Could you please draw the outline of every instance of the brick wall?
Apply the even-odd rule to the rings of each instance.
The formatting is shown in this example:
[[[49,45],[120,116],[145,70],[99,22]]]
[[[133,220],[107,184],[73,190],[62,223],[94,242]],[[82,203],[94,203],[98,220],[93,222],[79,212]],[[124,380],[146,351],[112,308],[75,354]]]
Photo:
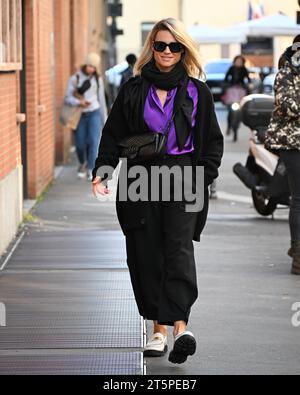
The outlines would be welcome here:
[[[71,72],[71,48],[70,44],[71,40],[71,5],[70,1],[55,0],[54,3],[55,29],[55,73],[56,77],[55,88],[56,118],[55,132],[56,136],[56,144],[55,148],[56,156],[56,163],[61,164],[66,162],[69,156],[69,150],[71,143],[71,132],[65,128],[62,127],[59,122],[59,114],[65,91]]]
[[[96,39],[101,35],[94,32],[93,43],[89,45],[89,36],[94,29],[89,26],[90,10],[90,0],[24,0],[24,6],[22,13],[25,19],[25,58],[23,62],[26,67],[26,149],[27,158],[26,169],[27,176],[28,198],[35,199],[49,184],[53,178],[55,163],[59,164],[67,162],[71,141],[71,132],[61,128],[58,118],[68,78],[83,62],[89,48],[101,48]],[[13,237],[22,218],[22,167],[20,129],[16,122],[16,115],[20,110],[20,91],[19,72],[0,73],[0,256]]]
[[[26,66],[27,70],[26,79],[27,101],[27,154],[28,194],[30,198],[34,198],[38,196],[51,181],[53,177],[54,166],[55,136],[54,128],[55,122],[54,97],[54,34],[53,11],[53,0],[47,0],[39,1],[35,0],[26,1]]]
[[[22,176],[21,155],[20,128],[17,124],[16,115],[19,111],[19,103],[20,99],[19,88],[19,72],[1,73],[0,74],[0,256],[5,250],[13,238],[17,231],[19,223],[22,221]]]
[[[89,4],[90,0],[72,0],[68,1],[54,0],[55,32],[55,55],[56,63],[55,67],[56,81],[55,89],[56,113],[56,124],[55,128],[56,132],[55,155],[57,165],[66,162],[69,156],[69,150],[72,139],[72,133],[59,125],[59,114],[68,79],[82,64],[89,49],[89,41],[88,37],[90,33],[89,18]]]
[[[71,59],[72,71],[77,70],[83,63],[89,47],[88,44],[88,36],[89,28],[88,30],[89,18],[89,0],[71,0],[71,19],[72,49]]]
[[[18,73],[13,72],[11,73],[0,73],[0,132],[0,180],[2,179],[14,170],[21,162],[20,132],[20,128],[16,125],[16,114],[19,108]]]
[[[52,180],[55,162],[58,164],[65,163],[68,157],[71,140],[71,132],[62,129],[59,123],[59,114],[68,78],[83,62],[88,50],[89,16],[89,0],[25,0],[26,42],[26,76],[27,156],[28,198],[36,198]],[[18,73],[1,74],[0,73],[0,179],[6,176],[21,163],[20,134],[19,128],[16,124],[16,114],[19,104],[18,81]]]

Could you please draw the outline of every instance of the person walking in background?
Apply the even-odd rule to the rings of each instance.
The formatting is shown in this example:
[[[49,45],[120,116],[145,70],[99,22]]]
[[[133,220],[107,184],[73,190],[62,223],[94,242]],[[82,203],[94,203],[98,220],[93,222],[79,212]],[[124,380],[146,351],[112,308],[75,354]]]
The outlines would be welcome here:
[[[206,84],[199,79],[203,73],[201,62],[197,46],[186,31],[182,22],[172,18],[168,18],[156,23],[149,35],[134,70],[134,76],[122,86],[104,127],[93,175],[93,193],[106,196],[110,192],[106,184],[112,175],[103,170],[110,166],[113,170],[117,167],[120,157],[120,141],[136,134],[163,133],[171,124],[166,147],[166,154],[145,164],[143,168],[147,173],[151,191],[152,171],[153,166],[179,167],[183,173],[189,166],[191,170],[196,166],[204,166],[204,190],[200,184],[201,194],[204,192],[205,200],[203,211],[194,212],[186,211],[184,198],[179,201],[174,200],[174,189],[176,178],[170,177],[170,201],[161,200],[163,186],[158,186],[159,200],[134,201],[127,197],[125,201],[120,199],[118,182],[116,206],[120,225],[126,238],[127,264],[129,268],[134,293],[140,315],[154,323],[153,332],[148,341],[144,351],[145,356],[163,356],[167,350],[167,326],[173,326],[174,345],[168,360],[173,363],[182,363],[196,351],[196,342],[193,333],[187,330],[191,308],[198,296],[193,240],[200,241],[200,235],[205,225],[208,209],[208,187],[218,175],[218,171],[223,153],[224,141],[216,116],[212,94]],[[135,177],[128,179],[127,172],[122,179],[128,185],[135,181]],[[192,177],[193,189],[196,178]],[[129,159],[126,164],[130,167]]]
[[[133,77],[133,70],[137,59],[135,54],[129,54],[128,56],[127,54],[126,60],[128,64],[128,68],[121,73],[122,77],[121,79],[120,88],[122,87],[124,83],[128,81],[129,79]]]
[[[224,97],[223,95],[224,104],[228,105],[227,130],[225,135],[230,135],[231,123],[231,116],[230,105],[232,104],[232,100],[228,97],[227,92],[229,95],[229,90],[226,89],[234,87],[237,88],[241,92],[239,96],[239,101],[244,96],[250,93],[250,89],[252,85],[252,82],[250,78],[249,73],[246,67],[246,59],[241,55],[237,55],[233,61],[233,65],[229,69],[226,74],[224,80]]]
[[[239,55],[234,58],[232,66],[229,68],[227,72],[225,77],[224,82],[232,86],[238,85],[248,90],[247,86],[248,87],[246,83],[245,84],[246,79],[250,85],[251,84],[251,80],[249,76],[249,73],[246,67],[246,59],[241,55]]]
[[[99,72],[100,68],[100,56],[95,53],[89,53],[83,65],[78,72],[71,76],[68,83],[67,91],[65,97],[65,102],[73,106],[80,106],[83,108],[81,118],[75,133],[75,142],[77,155],[79,163],[78,172],[78,177],[83,178],[92,179],[92,170],[94,166],[97,154],[102,128],[107,118],[107,108],[105,96],[104,83],[103,79]]]
[[[280,69],[275,80],[275,107],[267,133],[267,137],[265,143],[266,148],[272,152],[281,156],[286,166],[288,175],[292,198],[289,221],[290,221],[291,243],[291,247],[288,253],[293,259],[291,272],[296,275],[300,275],[300,53],[289,46],[280,60]],[[294,43],[300,42],[300,36],[296,36]]]

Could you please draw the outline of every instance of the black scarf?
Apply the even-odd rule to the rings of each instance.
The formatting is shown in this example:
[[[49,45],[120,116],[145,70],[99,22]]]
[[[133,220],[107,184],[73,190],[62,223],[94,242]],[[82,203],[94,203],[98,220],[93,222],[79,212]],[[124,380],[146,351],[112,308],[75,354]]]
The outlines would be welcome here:
[[[157,88],[169,91],[170,90],[178,87],[174,102],[174,110],[175,114],[174,121],[176,133],[177,144],[180,150],[182,150],[191,131],[192,123],[193,102],[192,98],[188,95],[187,88],[189,77],[181,61],[180,60],[170,72],[161,72],[157,67],[153,58],[142,69],[141,76],[137,77],[128,87],[125,91],[124,106],[124,111],[127,121],[132,133],[141,133],[149,130],[144,120],[144,109],[145,103],[151,84],[154,84]]]

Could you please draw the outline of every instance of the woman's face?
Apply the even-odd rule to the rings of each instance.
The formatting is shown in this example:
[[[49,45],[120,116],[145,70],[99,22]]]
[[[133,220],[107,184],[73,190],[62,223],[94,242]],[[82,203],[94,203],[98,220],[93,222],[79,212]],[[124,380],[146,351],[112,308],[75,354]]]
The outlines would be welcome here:
[[[96,69],[95,67],[90,65],[86,65],[85,69],[85,73],[88,75],[91,75],[95,73]]]
[[[164,51],[160,52],[156,51],[152,44],[153,55],[157,66],[161,71],[166,72],[170,71],[181,59],[181,55],[184,50],[184,48],[178,53],[171,52],[169,47],[166,47]],[[160,30],[157,34],[154,41],[160,41],[169,44],[177,41],[173,35],[167,30]]]
[[[235,62],[235,66],[238,67],[243,67],[244,65],[244,63],[242,59],[241,58],[237,58]]]

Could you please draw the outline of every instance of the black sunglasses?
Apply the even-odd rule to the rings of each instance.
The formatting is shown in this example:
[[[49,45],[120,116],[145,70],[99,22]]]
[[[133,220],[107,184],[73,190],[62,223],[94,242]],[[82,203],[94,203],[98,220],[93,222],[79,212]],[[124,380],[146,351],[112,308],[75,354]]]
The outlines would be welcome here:
[[[164,52],[167,47],[169,47],[170,51],[173,53],[178,53],[183,49],[183,45],[181,43],[177,42],[172,42],[168,44],[162,41],[155,41],[153,45],[155,51],[160,52]]]

